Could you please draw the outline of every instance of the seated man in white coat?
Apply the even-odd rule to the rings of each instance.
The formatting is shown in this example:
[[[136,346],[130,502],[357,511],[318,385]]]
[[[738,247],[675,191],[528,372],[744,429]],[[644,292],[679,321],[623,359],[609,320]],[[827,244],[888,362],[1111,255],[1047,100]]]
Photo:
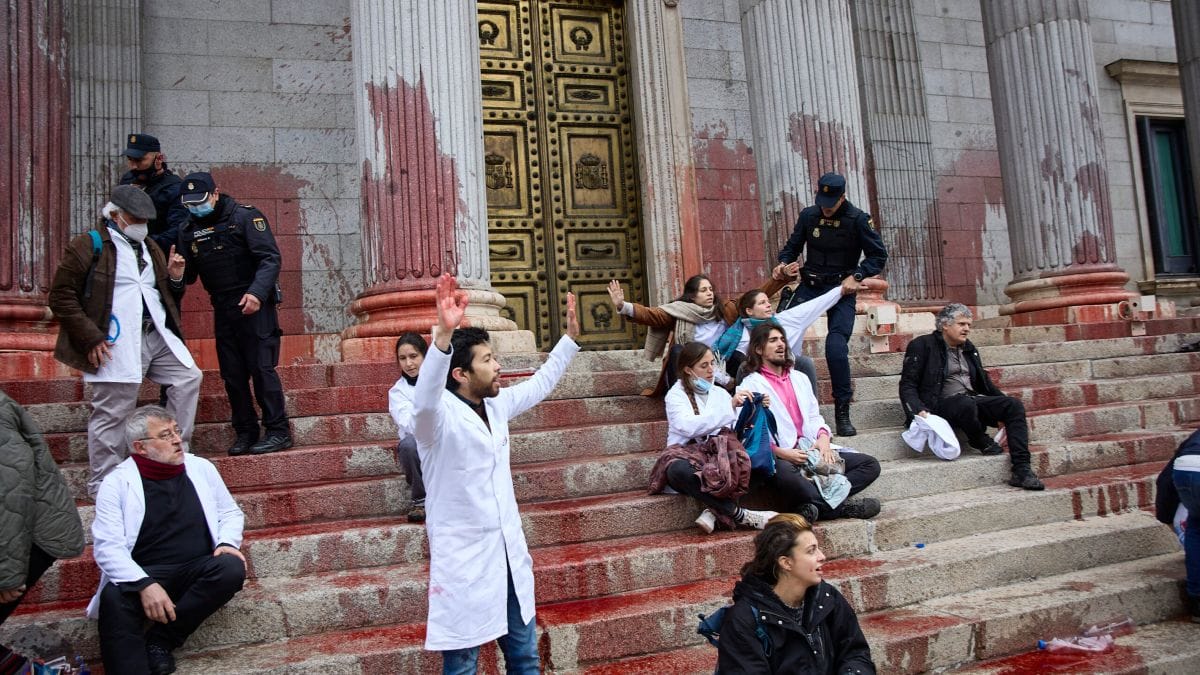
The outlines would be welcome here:
[[[510,466],[509,421],[543,400],[554,388],[579,348],[574,339],[580,332],[573,295],[568,292],[566,333],[534,376],[519,384],[501,389],[499,380],[500,368],[483,328],[460,328],[468,300],[453,277],[445,274],[436,284],[438,322],[433,328],[433,344],[422,363],[414,394],[413,424],[426,488],[428,511],[426,524],[430,555],[426,649],[443,652],[443,673],[475,673],[480,646],[497,638],[510,675],[539,674],[532,563],[517,508]]]
[[[89,618],[98,619],[101,651],[106,673],[164,675],[175,671],[173,652],[200,624],[241,590],[246,573],[245,559],[240,550],[244,517],[211,461],[184,452],[179,426],[169,412],[155,405],[136,409],[127,422],[125,430],[131,454],[104,479],[98,494],[93,525],[94,557],[101,571],[100,587],[86,610]],[[148,630],[143,627],[147,619],[153,622]]]
[[[880,512],[880,502],[875,498],[849,499],[868,486],[880,475],[880,463],[869,455],[855,452],[837,452],[832,449],[830,429],[823,418],[808,378],[794,370],[786,333],[782,327],[763,323],[751,331],[748,358],[744,369],[750,372],[741,383],[743,389],[770,395],[771,407],[778,429],[778,446],[773,448],[776,459],[776,474],[761,480],[775,487],[788,501],[772,505],[777,511],[801,514],[811,523],[841,517],[870,519]],[[840,458],[844,462],[844,480],[823,481],[820,486],[804,474],[804,466],[818,467],[836,464]]]

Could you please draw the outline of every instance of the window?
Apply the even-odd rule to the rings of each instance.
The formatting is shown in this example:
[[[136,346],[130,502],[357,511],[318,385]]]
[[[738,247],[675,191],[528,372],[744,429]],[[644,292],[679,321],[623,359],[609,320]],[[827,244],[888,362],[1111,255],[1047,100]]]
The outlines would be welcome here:
[[[1200,258],[1197,245],[1197,216],[1184,120],[1177,118],[1158,118],[1137,115],[1136,120],[1147,209],[1156,275],[1193,275],[1200,272]]]

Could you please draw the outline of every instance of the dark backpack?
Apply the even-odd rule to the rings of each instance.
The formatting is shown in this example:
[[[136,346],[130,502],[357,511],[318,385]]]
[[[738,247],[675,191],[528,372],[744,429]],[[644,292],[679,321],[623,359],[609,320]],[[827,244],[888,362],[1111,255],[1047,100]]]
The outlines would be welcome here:
[[[742,405],[735,428],[736,435],[744,447],[751,461],[752,470],[764,470],[768,476],[775,474],[775,458],[771,447],[773,443],[778,446],[777,423],[772,413],[763,403],[763,394],[756,392]]]
[[[734,605],[725,605],[706,617],[703,613],[698,615],[700,620],[697,629],[697,633],[703,635],[713,647],[719,647],[720,629],[724,622],[726,612]],[[751,604],[750,608],[755,620],[755,634],[761,643],[766,657],[770,658],[773,650],[770,638],[760,620],[760,614],[755,606]],[[714,671],[714,675],[719,675],[719,669]]]

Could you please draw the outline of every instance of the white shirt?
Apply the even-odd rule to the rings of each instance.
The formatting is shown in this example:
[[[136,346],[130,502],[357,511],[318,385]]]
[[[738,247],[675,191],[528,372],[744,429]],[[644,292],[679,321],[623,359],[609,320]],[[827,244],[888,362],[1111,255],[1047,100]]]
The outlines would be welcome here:
[[[410,385],[402,375],[388,392],[389,412],[398,427],[399,435],[401,439],[413,434],[412,412],[413,408],[412,402],[415,391],[415,385]]]
[[[435,347],[429,349],[420,371],[413,399],[413,423],[427,496],[427,534],[430,556],[426,650],[441,651],[474,647],[507,634],[507,578],[510,570],[523,621],[528,623],[535,615],[533,569],[517,506],[510,467],[509,421],[533,407],[552,391],[579,347],[569,336],[561,338],[544,365],[529,380],[501,389],[498,395],[484,400],[488,424],[464,401],[444,388],[452,357]]]

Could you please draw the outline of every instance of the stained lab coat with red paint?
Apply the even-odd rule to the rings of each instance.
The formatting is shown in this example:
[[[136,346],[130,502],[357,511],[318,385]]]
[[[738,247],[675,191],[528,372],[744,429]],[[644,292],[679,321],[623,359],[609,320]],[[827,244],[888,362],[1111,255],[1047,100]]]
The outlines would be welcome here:
[[[484,400],[490,428],[469,405],[445,388],[451,356],[434,347],[429,350],[420,371],[414,394],[413,425],[426,489],[427,531],[430,553],[429,603],[425,649],[439,651],[475,647],[507,634],[507,574],[510,569],[525,624],[535,615],[533,569],[517,506],[510,467],[509,421],[537,404],[551,392],[580,346],[564,335],[534,376],[522,383],[501,389],[499,395]]]

